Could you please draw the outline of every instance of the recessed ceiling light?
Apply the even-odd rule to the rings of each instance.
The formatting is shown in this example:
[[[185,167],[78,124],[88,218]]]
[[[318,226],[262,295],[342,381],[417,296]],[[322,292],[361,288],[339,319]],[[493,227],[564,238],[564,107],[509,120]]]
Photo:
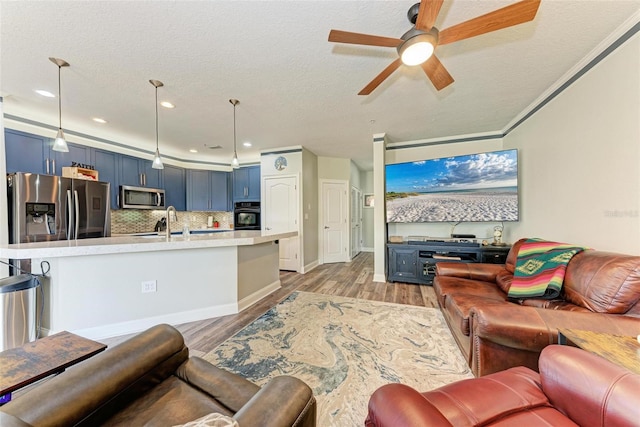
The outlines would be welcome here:
[[[243,146],[247,147],[251,147],[253,145],[249,142],[245,142],[244,141]]]
[[[189,152],[193,153],[197,153],[199,151],[195,149],[190,149]]]
[[[104,124],[108,122],[104,119],[96,117],[95,117],[93,118],[92,119],[92,120],[98,123]]]
[[[55,98],[55,95],[52,93],[48,91],[44,90],[35,90],[35,92],[42,96],[48,97],[51,98]]]
[[[162,106],[166,108],[172,109],[175,108],[175,105],[170,102],[166,101],[163,101],[159,104]]]

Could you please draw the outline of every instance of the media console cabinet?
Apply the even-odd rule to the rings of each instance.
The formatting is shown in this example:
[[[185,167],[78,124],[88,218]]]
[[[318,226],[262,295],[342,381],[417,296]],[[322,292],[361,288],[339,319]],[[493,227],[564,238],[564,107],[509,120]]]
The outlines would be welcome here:
[[[476,262],[500,264],[504,263],[511,246],[494,246],[490,245],[482,246],[478,243],[464,242],[432,241],[434,242],[419,242],[387,243],[388,267],[387,280],[391,282],[402,282],[431,285],[435,274],[436,263],[444,261],[449,262]]]

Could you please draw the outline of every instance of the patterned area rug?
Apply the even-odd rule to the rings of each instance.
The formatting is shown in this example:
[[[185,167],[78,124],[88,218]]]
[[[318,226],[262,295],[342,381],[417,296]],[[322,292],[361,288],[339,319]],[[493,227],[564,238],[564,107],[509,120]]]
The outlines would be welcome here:
[[[441,313],[437,309],[378,302],[304,292],[294,292],[290,296],[208,354],[203,357],[217,366],[236,373],[261,386],[276,375],[290,375],[301,379],[312,388],[318,403],[318,426],[362,426],[366,417],[368,398],[377,388],[387,383],[398,382],[409,385],[421,391],[426,391],[454,381],[473,377],[449,330]]]

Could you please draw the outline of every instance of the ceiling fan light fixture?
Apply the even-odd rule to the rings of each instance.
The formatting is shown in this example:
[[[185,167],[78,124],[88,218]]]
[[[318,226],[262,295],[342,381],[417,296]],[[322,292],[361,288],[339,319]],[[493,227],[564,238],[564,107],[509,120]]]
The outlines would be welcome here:
[[[421,33],[408,39],[398,47],[398,52],[400,56],[402,63],[408,66],[413,66],[421,64],[428,60],[433,54],[438,39],[431,33]]]

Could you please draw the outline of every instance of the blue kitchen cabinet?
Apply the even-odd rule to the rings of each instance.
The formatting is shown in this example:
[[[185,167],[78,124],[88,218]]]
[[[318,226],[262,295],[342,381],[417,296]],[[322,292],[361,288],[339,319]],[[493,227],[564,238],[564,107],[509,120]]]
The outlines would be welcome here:
[[[48,153],[47,138],[9,129],[5,129],[6,168],[8,173],[19,172],[25,172],[41,174],[46,173],[45,162],[45,148]]]
[[[186,211],[186,171],[185,169],[165,164],[163,171],[163,180],[165,192],[165,202],[166,206],[174,206],[177,211]]]
[[[211,174],[211,183],[212,187],[211,198],[211,210],[218,211],[230,211],[229,189],[230,185],[230,174],[226,172],[212,171]]]
[[[40,174],[62,175],[62,166],[71,166],[73,162],[85,164],[89,164],[90,158],[90,148],[68,142],[69,152],[66,153],[56,152],[51,149],[53,143],[53,139],[27,133],[10,129],[5,129],[5,146],[7,170],[8,173],[17,172],[24,172]]]
[[[230,180],[229,173],[217,171],[191,170],[187,170],[187,211],[230,211],[230,199],[229,194]]]
[[[260,201],[260,166],[251,166],[237,169],[234,169],[233,174],[233,181],[232,185],[233,191],[233,202],[242,201]]]
[[[110,189],[111,209],[118,209],[119,177],[119,155],[116,153],[100,149],[93,149],[91,163],[99,174],[99,181],[110,182]]]
[[[49,173],[53,175],[62,175],[62,168],[80,165],[91,165],[91,148],[89,147],[67,142],[69,152],[57,152],[52,150],[54,139],[48,139],[47,143],[48,147]]]
[[[161,170],[152,168],[152,161],[149,159],[143,159],[125,155],[119,155],[120,159],[120,185],[124,185],[140,187],[158,188],[162,188],[161,174]]]

